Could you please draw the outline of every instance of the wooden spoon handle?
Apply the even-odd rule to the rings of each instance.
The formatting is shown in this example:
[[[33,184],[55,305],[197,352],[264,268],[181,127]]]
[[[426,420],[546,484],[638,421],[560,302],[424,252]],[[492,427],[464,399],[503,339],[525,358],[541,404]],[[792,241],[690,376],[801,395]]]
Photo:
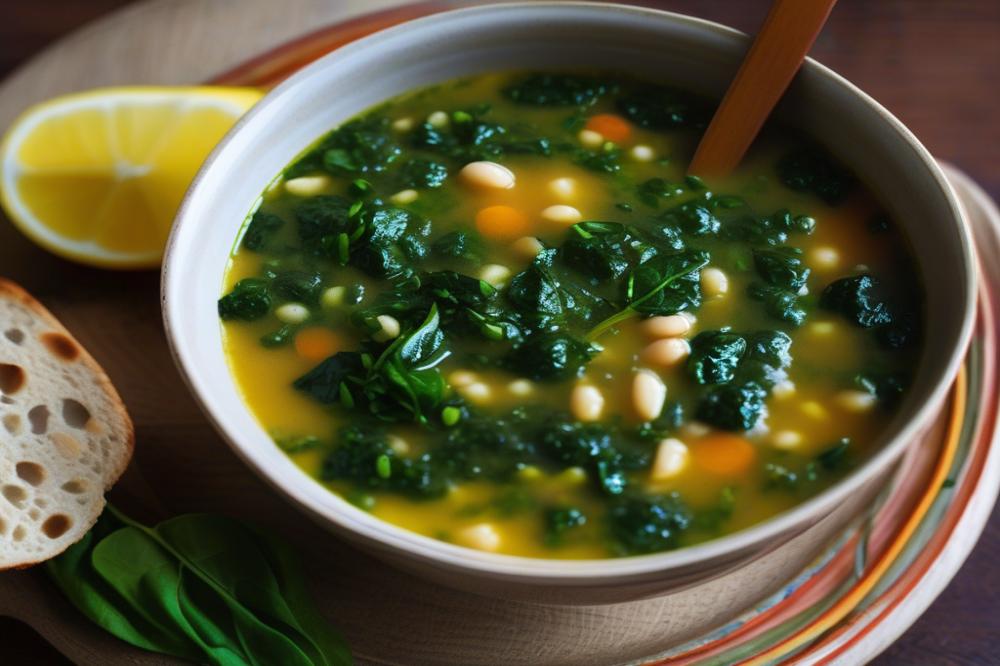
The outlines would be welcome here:
[[[689,169],[690,173],[705,176],[723,176],[728,174],[740,161],[765,121],[796,73],[837,0],[775,0],[761,29],[724,97],[698,147]]]

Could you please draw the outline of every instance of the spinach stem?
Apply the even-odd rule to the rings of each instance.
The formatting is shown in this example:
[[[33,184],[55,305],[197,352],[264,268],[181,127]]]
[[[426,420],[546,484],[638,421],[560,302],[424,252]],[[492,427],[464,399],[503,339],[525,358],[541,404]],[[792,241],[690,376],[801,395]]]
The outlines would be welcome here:
[[[708,263],[709,258],[705,257],[682,270],[665,277],[653,288],[639,298],[631,302],[625,309],[610,316],[598,324],[588,332],[585,339],[589,342],[593,342],[611,328],[639,314],[636,308],[667,287],[670,283],[703,267]]]

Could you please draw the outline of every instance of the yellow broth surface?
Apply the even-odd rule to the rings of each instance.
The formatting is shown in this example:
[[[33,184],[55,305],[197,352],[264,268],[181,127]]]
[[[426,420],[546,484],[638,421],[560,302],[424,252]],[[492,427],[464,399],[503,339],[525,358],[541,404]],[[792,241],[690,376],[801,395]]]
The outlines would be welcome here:
[[[350,173],[304,160],[277,179],[264,195],[260,209],[285,220],[260,249],[237,248],[225,277],[224,294],[232,293],[240,281],[291,268],[317,271],[319,296],[302,322],[279,309],[293,298],[271,293],[268,311],[256,318],[231,316],[224,321],[225,348],[232,371],[250,411],[303,470],[375,516],[427,536],[501,553],[546,558],[599,558],[688,545],[745,528],[792,507],[830,485],[873,453],[894,405],[878,378],[858,379],[872,368],[903,386],[919,352],[912,342],[895,347],[878,342],[879,326],[862,326],[834,307],[820,305],[822,292],[836,280],[862,274],[876,275],[884,287],[916,290],[904,240],[886,222],[875,199],[856,182],[832,205],[815,192],[787,188],[775,165],[804,142],[778,128],[769,128],[736,173],[722,181],[685,181],[686,168],[701,126],[643,128],[640,117],[623,114],[618,95],[611,92],[577,105],[538,105],[512,100],[503,91],[528,75],[505,73],[458,81],[399,98],[371,112],[403,152],[385,171]],[[475,234],[477,213],[490,206],[509,206],[524,214],[527,235],[558,249],[574,231],[571,222],[546,219],[541,212],[554,205],[573,206],[584,220],[653,225],[658,217],[680,205],[713,196],[737,198],[758,218],[783,210],[815,220],[810,233],[789,233],[783,245],[799,248],[809,276],[795,297],[805,316],[799,325],[775,316],[747,291],[762,280],[751,252],[756,245],[714,235],[684,235],[685,246],[709,252],[708,268],[720,269],[729,283],[724,293],[711,295],[703,277],[692,328],[679,337],[691,343],[700,333],[731,327],[733,332],[782,331],[792,339],[787,377],[768,390],[762,415],[750,429],[719,428],[697,417],[704,390],[692,377],[691,356],[670,365],[649,363],[647,348],[654,340],[643,327],[648,313],[625,319],[595,339],[602,349],[574,376],[553,380],[531,379],[505,365],[470,363],[470,353],[501,357],[513,343],[474,336],[446,336],[455,351],[435,366],[448,385],[444,394],[463,414],[501,415],[523,405],[579,423],[571,399],[575,386],[593,386],[605,400],[597,423],[630,430],[642,427],[632,387],[637,371],[653,371],[666,386],[666,405],[676,405],[681,417],[647,435],[642,468],[627,470],[628,494],[679,499],[688,513],[684,524],[670,523],[674,533],[654,545],[627,547],[610,536],[611,508],[618,500],[598,478],[601,467],[545,461],[527,463],[505,478],[455,478],[440,496],[420,497],[390,488],[373,468],[371,484],[324,474],[324,461],[341,445],[340,428],[370,418],[360,405],[324,402],[292,385],[330,354],[356,350],[378,335],[351,321],[352,313],[371,305],[388,288],[386,280],[330,257],[303,259],[296,227],[296,205],[319,194],[351,197],[350,183],[358,177],[368,181],[383,206],[400,208],[429,223],[426,245],[455,230]],[[412,148],[409,137],[429,120],[447,133],[466,120],[465,109],[478,109],[470,116],[551,140],[549,156],[507,151],[493,159],[513,172],[517,183],[507,190],[476,187],[460,174],[464,159]],[[482,255],[470,262],[429,254],[418,261],[420,271],[452,270],[494,281],[502,300],[513,278],[533,263],[521,246],[502,235],[482,239]],[[413,459],[434,449],[452,426],[444,425],[438,409],[425,425],[405,420],[384,424],[390,459]],[[588,119],[602,113],[626,119],[627,136],[614,143],[601,136],[594,154],[614,153],[618,170],[611,174],[580,163],[594,137],[585,133]],[[412,153],[447,165],[447,178],[436,188],[404,188],[393,175]],[[652,472],[661,441],[678,440],[686,450],[669,474]],[[574,278],[620,305],[624,284],[582,274]],[[555,534],[547,511],[569,508],[585,517]],[[640,186],[655,178],[673,186],[669,195],[643,198]],[[319,351],[307,349],[295,338],[317,327],[333,333],[318,335]],[[504,266],[511,275],[489,276],[483,266]],[[361,284],[365,294],[358,305],[349,302]],[[477,388],[470,390],[462,373],[472,373]]]

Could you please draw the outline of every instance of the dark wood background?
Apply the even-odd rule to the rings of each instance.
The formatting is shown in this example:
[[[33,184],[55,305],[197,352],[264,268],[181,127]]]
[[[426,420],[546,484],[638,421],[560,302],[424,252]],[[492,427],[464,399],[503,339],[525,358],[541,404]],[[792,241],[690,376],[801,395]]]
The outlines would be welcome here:
[[[841,0],[813,50],[813,55],[867,91],[907,124],[937,157],[953,162],[976,178],[994,198],[1000,198],[1000,121],[1000,0]],[[996,511],[970,559],[943,594],[905,635],[876,661],[880,664],[1000,664],[1000,565],[1000,512]],[[49,44],[84,23],[137,0],[0,0],[0,78]],[[661,6],[754,31],[766,12],[768,0],[664,0]],[[0,664],[58,664],[66,662],[27,627],[0,618]]]

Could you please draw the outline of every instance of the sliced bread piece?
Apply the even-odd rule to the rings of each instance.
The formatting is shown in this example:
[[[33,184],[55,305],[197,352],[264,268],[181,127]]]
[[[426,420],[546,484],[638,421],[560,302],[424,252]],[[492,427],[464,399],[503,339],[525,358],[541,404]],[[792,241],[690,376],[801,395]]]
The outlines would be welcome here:
[[[134,442],[134,428],[121,399],[103,370],[52,314],[19,286],[0,278],[0,569],[29,566],[55,556],[83,537],[97,519],[105,506],[104,494],[122,474],[131,458]]]

